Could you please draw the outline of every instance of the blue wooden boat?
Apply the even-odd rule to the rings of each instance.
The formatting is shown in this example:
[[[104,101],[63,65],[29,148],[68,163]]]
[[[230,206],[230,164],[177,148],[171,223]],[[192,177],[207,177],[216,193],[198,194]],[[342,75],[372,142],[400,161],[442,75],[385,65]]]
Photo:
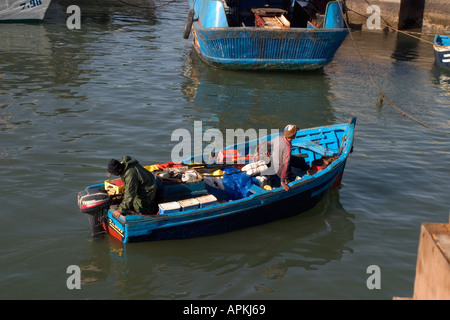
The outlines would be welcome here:
[[[435,60],[436,64],[447,69],[450,69],[450,36],[444,35],[436,35],[434,41],[434,47],[433,45],[434,50]]]
[[[319,69],[331,62],[335,54],[348,34],[348,29],[344,27],[343,8],[341,1],[313,0],[308,1],[274,0],[190,0],[190,10],[187,18],[184,37],[188,38],[191,31],[193,35],[193,46],[203,61],[212,66],[226,69],[243,70],[310,70]],[[320,2],[324,8],[319,7]]]
[[[265,180],[266,176],[253,177],[242,171],[242,166],[247,165],[249,161],[247,156],[240,157],[242,163],[220,163],[219,158],[221,154],[231,152],[235,155],[253,154],[257,145],[264,141],[272,140],[277,134],[231,146],[219,152],[211,158],[211,154],[200,155],[204,161],[188,165],[180,164],[172,168],[166,164],[146,166],[147,170],[152,171],[158,182],[161,197],[160,210],[157,215],[145,215],[137,214],[113,216],[114,210],[110,206],[115,197],[121,194],[109,196],[105,190],[111,187],[111,181],[90,186],[78,194],[78,203],[82,212],[88,216],[93,237],[106,232],[124,243],[142,241],[179,239],[214,235],[263,224],[300,214],[314,207],[330,189],[340,185],[347,159],[353,148],[356,117],[346,123],[299,130],[292,142],[292,156],[303,156],[311,169],[304,171],[297,169],[293,172],[297,176],[289,185],[290,189],[286,192],[277,179]],[[188,169],[196,171],[201,178],[195,181],[184,182],[171,178],[167,178],[167,173],[184,172]],[[222,178],[216,176],[218,168],[222,174]],[[198,159],[192,156],[186,163]]]

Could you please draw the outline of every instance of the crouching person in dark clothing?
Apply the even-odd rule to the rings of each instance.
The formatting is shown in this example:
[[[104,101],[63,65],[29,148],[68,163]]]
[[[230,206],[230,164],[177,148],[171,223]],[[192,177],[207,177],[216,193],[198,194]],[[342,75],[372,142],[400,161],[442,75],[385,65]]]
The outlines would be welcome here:
[[[156,181],[153,173],[147,170],[135,159],[129,156],[123,156],[121,161],[111,159],[108,164],[108,174],[113,175],[120,176],[124,185],[124,197],[120,204],[114,212],[113,215],[117,217],[121,214],[125,215],[133,212],[143,214],[156,214],[158,210],[157,201],[156,199],[157,187]]]

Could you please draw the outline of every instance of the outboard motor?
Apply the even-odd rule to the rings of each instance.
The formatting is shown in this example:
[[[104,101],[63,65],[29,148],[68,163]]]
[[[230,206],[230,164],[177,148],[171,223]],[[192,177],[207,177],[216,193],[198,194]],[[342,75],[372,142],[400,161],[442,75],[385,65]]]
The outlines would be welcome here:
[[[78,205],[81,212],[87,215],[92,235],[92,237],[96,237],[106,232],[104,225],[106,221],[107,212],[112,201],[106,190],[95,187],[91,187],[84,190],[78,193]]]

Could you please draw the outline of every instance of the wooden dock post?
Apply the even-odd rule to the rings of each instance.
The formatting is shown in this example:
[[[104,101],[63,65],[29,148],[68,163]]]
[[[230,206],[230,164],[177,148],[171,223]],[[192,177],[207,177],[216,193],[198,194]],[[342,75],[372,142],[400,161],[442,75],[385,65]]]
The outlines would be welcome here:
[[[399,298],[395,297],[394,300],[450,300],[450,223],[446,224],[436,223],[424,223],[421,225],[420,240],[419,242],[413,298]]]

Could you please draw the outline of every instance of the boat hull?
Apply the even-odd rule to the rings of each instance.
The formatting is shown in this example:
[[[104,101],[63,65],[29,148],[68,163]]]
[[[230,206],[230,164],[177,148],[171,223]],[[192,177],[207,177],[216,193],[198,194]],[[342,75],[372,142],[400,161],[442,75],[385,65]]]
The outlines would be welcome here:
[[[435,43],[433,47],[434,49],[435,60],[436,64],[446,69],[450,70],[450,37],[448,36],[436,35],[434,43]]]
[[[450,46],[446,46],[448,47],[440,48],[435,48],[434,52],[436,64],[442,67],[450,70]]]
[[[43,20],[51,1],[52,0],[3,0],[0,4],[0,21],[39,21]]]
[[[110,234],[124,243],[135,242],[183,239],[216,235],[252,227],[295,216],[308,211],[318,204],[331,188],[335,187],[340,183],[346,162],[343,162],[326,176],[313,183],[293,189],[289,192],[282,190],[277,191],[275,195],[254,195],[252,200],[242,200],[232,204],[223,204],[223,208],[215,207],[201,214],[196,213],[188,214],[180,219],[170,217],[158,216],[146,220],[142,219],[126,222],[113,216],[112,212],[108,212],[108,230]]]
[[[344,41],[348,33],[347,29],[303,29],[273,30],[253,27],[243,28],[202,28],[196,23],[193,28],[194,40],[194,47],[201,59],[209,65],[221,68],[239,70],[313,70],[322,68],[332,61],[336,52]]]
[[[189,33],[192,28],[193,39],[193,46],[203,61],[212,66],[226,69],[243,70],[311,70],[319,69],[331,62],[335,54],[348,34],[348,29],[344,27],[342,3],[338,1],[332,1],[327,4],[326,11],[320,13],[323,21],[315,20],[316,14],[308,13],[306,2],[282,3],[273,3],[268,6],[266,1],[256,0],[245,0],[234,2],[225,2],[210,0],[202,0],[194,1],[190,0],[190,10],[186,24],[185,32]]]

